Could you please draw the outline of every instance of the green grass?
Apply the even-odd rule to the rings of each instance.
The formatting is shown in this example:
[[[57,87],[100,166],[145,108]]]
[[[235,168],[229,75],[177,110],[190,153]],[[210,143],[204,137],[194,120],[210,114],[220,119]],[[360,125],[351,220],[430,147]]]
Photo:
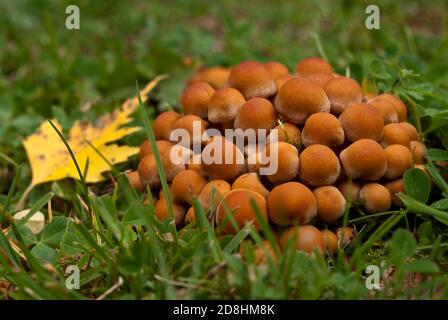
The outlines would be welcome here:
[[[448,161],[448,64],[447,5],[445,1],[374,1],[381,8],[381,29],[369,31],[364,28],[365,8],[370,1],[280,1],[244,2],[174,1],[168,6],[165,1],[79,1],[82,29],[73,32],[65,29],[65,6],[74,1],[17,1],[0,2],[0,148],[0,222],[4,228],[32,177],[21,141],[35,130],[41,122],[56,117],[66,130],[78,119],[94,120],[117,107],[125,99],[135,94],[136,79],[140,86],[161,73],[171,76],[159,85],[146,105],[135,114],[135,122],[146,129],[125,139],[127,144],[138,145],[147,135],[154,143],[148,119],[162,109],[180,109],[179,98],[186,80],[198,66],[231,65],[247,59],[282,61],[292,70],[299,59],[311,55],[326,56],[340,74],[348,72],[369,89],[397,93],[409,106],[410,120],[416,125],[429,149],[427,156],[432,188],[427,176],[413,169],[406,173],[406,194],[401,195],[405,209],[368,216],[355,205],[344,218],[360,232],[357,239],[336,257],[308,256],[289,247],[282,253],[277,264],[256,265],[252,248],[264,238],[274,241],[269,225],[263,224],[261,234],[249,226],[234,236],[219,236],[196,203],[199,224],[176,231],[169,222],[160,222],[154,218],[154,206],[142,204],[142,196],[132,189],[122,171],[137,166],[137,159],[114,167],[115,186],[109,182],[93,185],[68,180],[39,186],[30,193],[26,207],[41,211],[48,217],[50,199],[53,219],[39,236],[32,235],[23,224],[11,225],[6,234],[0,232],[0,280],[12,285],[11,290],[0,291],[0,299],[104,298],[117,299],[283,298],[287,299],[448,298],[447,256],[448,240],[448,184],[442,175],[448,172],[438,166],[436,161]],[[368,265],[378,265],[384,274],[385,290],[367,290],[365,284],[365,270]],[[64,271],[68,265],[78,265],[81,271],[81,290],[66,289]],[[248,243],[240,253],[239,247],[242,242]],[[87,168],[78,168],[82,177]]]

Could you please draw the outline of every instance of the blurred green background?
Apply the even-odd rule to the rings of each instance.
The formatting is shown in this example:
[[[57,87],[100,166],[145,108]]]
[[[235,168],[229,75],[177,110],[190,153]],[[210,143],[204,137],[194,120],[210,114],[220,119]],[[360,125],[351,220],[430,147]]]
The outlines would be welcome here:
[[[412,71],[436,86],[447,87],[448,72],[447,1],[353,1],[349,0],[305,1],[135,1],[117,1],[0,0],[0,151],[4,156],[0,160],[0,192],[7,190],[12,174],[4,155],[19,163],[26,162],[26,156],[21,143],[24,137],[33,132],[44,119],[56,117],[66,129],[76,120],[82,118],[95,119],[98,115],[116,108],[123,99],[134,95],[136,79],[142,85],[158,74],[167,73],[172,77],[160,85],[153,102],[160,108],[178,107],[180,93],[188,77],[200,66],[222,65],[228,66],[250,58],[262,61],[277,60],[283,62],[292,70],[299,59],[312,55],[324,55],[341,74],[349,68],[351,75],[360,80],[373,77],[384,80],[386,90],[399,81],[398,67],[396,77],[382,65],[383,61]],[[381,30],[367,30],[364,25],[367,15],[364,9],[370,4],[379,5],[381,15]],[[66,5],[75,4],[80,8],[81,30],[65,29]]]

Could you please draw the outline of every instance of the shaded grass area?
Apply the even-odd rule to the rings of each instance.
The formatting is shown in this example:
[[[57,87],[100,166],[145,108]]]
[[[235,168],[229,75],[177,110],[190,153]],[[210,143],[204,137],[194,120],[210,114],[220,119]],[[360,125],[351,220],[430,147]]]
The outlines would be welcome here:
[[[437,149],[429,160],[447,160],[447,95],[448,71],[447,4],[443,1],[374,1],[381,8],[381,29],[368,31],[364,28],[365,8],[370,1],[327,1],[171,1],[2,1],[0,6],[0,210],[5,217],[10,212],[31,179],[26,157],[21,141],[43,121],[56,117],[66,130],[78,119],[95,120],[98,116],[115,108],[126,98],[135,95],[135,80],[142,84],[159,74],[169,73],[170,79],[161,83],[147,106],[150,114],[170,108],[180,109],[179,96],[186,80],[199,66],[230,65],[248,59],[282,61],[292,70],[299,59],[312,55],[326,56],[340,74],[348,72],[371,90],[390,91],[400,95],[408,104],[412,121],[419,126],[427,144]],[[117,184],[92,186],[66,181],[40,186],[30,194],[28,206],[48,214],[47,201],[52,197],[54,218],[39,237],[32,236],[22,225],[11,227],[6,236],[0,233],[0,280],[8,289],[0,291],[0,298],[260,298],[324,299],[397,298],[439,298],[448,296],[446,269],[447,228],[434,211],[446,212],[447,187],[435,166],[431,175],[436,182],[428,202],[419,201],[418,191],[407,200],[407,209],[355,222],[359,232],[358,239],[337,256],[324,258],[320,256],[310,257],[287,248],[276,263],[257,266],[252,244],[240,253],[239,246],[245,238],[258,245],[262,236],[248,226],[236,236],[217,236],[204,215],[198,227],[188,226],[177,235],[170,225],[154,220],[154,208],[150,205],[143,206],[140,198],[120,172],[136,164],[133,159],[129,165],[116,167]],[[368,265],[380,266],[386,288],[382,290],[368,290],[365,285],[365,270]],[[63,269],[72,264],[79,266],[81,273],[81,291],[66,290]],[[81,28],[78,32],[65,29],[65,7],[70,4],[78,4],[81,12]],[[143,132],[125,140],[136,145],[146,136]],[[105,189],[112,191],[100,196],[88,194],[87,187],[102,195]],[[20,250],[10,246],[10,238]],[[359,218],[359,212],[349,218]],[[111,287],[116,289],[105,295]]]

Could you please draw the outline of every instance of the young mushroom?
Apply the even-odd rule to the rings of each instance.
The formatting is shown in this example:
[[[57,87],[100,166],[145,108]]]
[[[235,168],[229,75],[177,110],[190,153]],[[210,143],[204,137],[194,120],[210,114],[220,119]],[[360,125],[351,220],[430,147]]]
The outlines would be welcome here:
[[[383,135],[384,123],[382,113],[375,108],[367,104],[357,103],[352,104],[343,111],[339,117],[339,120],[344,130],[346,136],[349,141],[354,142],[361,139],[369,139],[379,141]]]
[[[238,111],[241,107],[246,101],[244,97],[241,92],[233,88],[223,88],[215,91],[215,92],[211,98],[210,103],[208,109],[208,120],[212,123],[217,124],[221,124],[229,122],[234,120],[236,116]]]
[[[228,140],[221,136],[214,136],[204,148],[202,152],[202,168],[207,175],[212,179],[221,179],[229,181],[233,180],[241,174],[245,167],[245,160],[244,155],[242,152],[232,141]]]
[[[256,229],[260,229],[260,223],[257,218],[252,202],[258,210],[262,217],[267,220],[268,216],[266,203],[266,199],[257,192],[245,189],[237,189],[229,192],[224,198],[218,206],[216,214],[217,224],[219,230],[226,234],[236,234],[238,230],[234,226],[231,218],[227,216],[231,214],[239,229],[243,228],[248,223],[253,222]]]
[[[412,156],[411,151],[406,147],[398,144],[394,144],[386,147],[384,151],[386,155],[387,163],[387,167],[385,175],[385,178],[390,179],[395,179],[403,175],[404,172],[412,166]]]
[[[209,84],[204,82],[200,82],[191,85],[185,89],[181,97],[181,102],[185,113],[195,115],[200,117],[206,119],[208,112],[208,107],[210,103],[210,100],[215,91],[213,87]]]
[[[295,146],[299,151],[301,147],[301,132],[299,128],[293,124],[292,123],[284,122],[280,122],[280,124],[275,127],[274,126],[274,130],[277,130],[277,138],[279,142],[285,142]],[[268,142],[275,142],[270,140],[272,140],[272,132],[268,137]]]
[[[185,147],[190,147],[196,144],[203,144],[202,136],[208,126],[207,122],[198,116],[189,114],[191,115],[185,115],[176,120],[173,126],[171,135],[170,140],[176,143],[179,143]],[[188,134],[188,141],[183,141],[185,140],[177,135],[183,133],[179,130],[185,130]]]
[[[296,72],[300,75],[306,75],[318,73],[324,73],[331,74],[333,73],[333,69],[331,65],[329,63],[322,59],[317,57],[309,57],[299,61],[299,62],[296,66]]]
[[[339,156],[344,172],[349,178],[356,179],[364,179],[372,181],[377,180],[383,177],[387,168],[387,159],[383,148],[376,141],[368,139],[362,139],[353,143],[342,151]]]
[[[319,112],[330,112],[330,103],[327,96],[322,88],[316,84],[303,78],[295,77],[286,82],[280,89],[275,99],[275,108],[285,119],[294,124],[304,124],[306,120],[311,114]]]
[[[410,142],[410,148],[413,158],[413,162],[416,164],[424,164],[426,163],[425,154],[426,150],[426,146],[422,143],[418,141],[413,140],[411,141]]]
[[[170,219],[170,215],[167,202],[165,198],[162,198],[157,201],[155,205],[155,213],[157,218],[161,221]],[[176,204],[172,204],[172,208],[174,216],[174,221],[177,227],[180,227],[184,221],[185,215],[186,214],[185,209],[181,206]]]
[[[345,211],[346,201],[344,197],[340,191],[336,187],[332,186],[324,186],[316,188],[312,191],[316,199],[317,207],[317,217],[321,220],[325,222],[330,223],[334,222],[338,219],[343,215]]]
[[[339,249],[338,243],[338,239],[337,235],[333,232],[327,229],[323,230],[321,230],[321,231],[323,238],[325,251],[330,253],[333,254],[337,253]]]
[[[303,145],[307,147],[314,144],[319,144],[324,145],[329,147],[333,147],[338,146],[344,143],[345,135],[344,131],[339,121],[333,114],[320,112],[322,113],[316,113],[310,116],[306,121],[302,131],[301,137]]]
[[[262,63],[254,61],[246,61],[234,66],[231,70],[228,80],[228,86],[238,90],[248,99],[255,97],[269,98],[276,93],[276,86],[274,78],[268,70]]]
[[[404,187],[403,178],[400,178],[393,181],[388,182],[384,185],[388,190],[391,196],[392,203],[396,206],[399,207],[403,207],[403,202],[398,198],[397,194],[401,192],[404,192]]]
[[[411,138],[408,129],[404,127],[401,123],[389,123],[384,128],[383,136],[380,142],[383,147],[386,147],[393,144],[399,144],[404,146],[410,149],[410,144]]]
[[[145,190],[145,186],[141,183],[138,173],[138,171],[132,171],[128,173],[127,172],[127,176],[131,185],[135,188],[135,190],[139,192],[143,192]]]
[[[228,77],[230,73],[230,69],[223,67],[211,67],[209,68],[205,68],[196,73],[189,81],[189,84],[192,84],[200,82],[204,82],[210,84],[213,88],[218,89],[224,87],[227,81]]]
[[[316,227],[309,225],[303,225],[305,226],[292,227],[287,229],[283,234],[281,238],[281,247],[284,248],[287,246],[288,242],[293,241],[293,247],[297,250],[304,251],[308,253],[316,252],[322,254],[325,248],[324,239],[322,234]]]
[[[393,107],[394,107],[398,117],[398,122],[405,122],[407,118],[407,108],[405,104],[404,104],[402,100],[391,94],[387,93],[378,96],[378,98],[382,98],[387,100],[392,103]]]
[[[270,101],[263,98],[251,98],[244,103],[238,111],[234,121],[234,128],[243,130],[252,129],[256,130],[260,129],[264,129],[268,130],[274,128],[277,123],[277,116],[274,107]]]
[[[339,160],[335,153],[328,147],[320,144],[315,144],[306,148],[300,155],[300,162],[299,179],[306,184],[314,187],[333,184],[338,178],[341,172],[341,168]]]
[[[170,190],[171,194],[173,195],[174,201],[178,201],[187,203],[193,206],[193,198],[197,198],[207,182],[198,172],[191,170],[185,170],[178,173],[174,178],[171,185]]]
[[[317,210],[316,200],[311,190],[301,183],[295,182],[287,182],[272,189],[268,196],[268,204],[270,220],[277,225],[282,226],[286,226],[294,224],[294,223],[303,224],[307,223],[316,216]]]
[[[336,77],[326,82],[323,88],[329,99],[331,104],[331,112],[336,115],[341,114],[347,106],[351,103],[360,103],[362,98],[362,88],[356,80],[346,77]]]
[[[152,144],[148,141],[150,140],[146,140],[141,144],[140,149],[140,159],[142,159],[146,156],[153,154]],[[174,145],[170,141],[164,140],[157,140],[156,143],[157,148],[160,154],[161,154]]]
[[[339,190],[348,202],[349,198],[351,203],[355,202],[359,200],[359,192],[361,188],[361,184],[358,182],[354,181],[350,179],[347,179],[338,185]]]
[[[287,76],[289,75],[289,71],[287,67],[283,64],[279,62],[275,61],[270,61],[272,62],[265,63],[264,66],[268,71],[274,79],[276,79],[280,77]]]
[[[247,173],[240,176],[233,182],[232,186],[232,190],[239,189],[246,189],[254,191],[260,193],[263,197],[267,198],[269,194],[269,190],[265,188],[265,187],[261,182],[257,173],[251,172],[253,173]]]
[[[378,183],[366,183],[361,189],[359,194],[361,201],[363,201],[365,209],[370,213],[374,213],[379,212],[386,211],[390,208],[391,204],[391,195],[388,189],[384,186]]]
[[[370,100],[369,100],[368,104],[372,106],[379,111],[380,111],[383,116],[383,120],[385,125],[389,124],[390,123],[397,123],[398,121],[398,116],[396,111],[392,103],[388,100],[384,98],[378,97],[377,97]]]
[[[173,128],[174,124],[182,115],[178,113],[173,111],[167,111],[159,114],[154,120],[152,126],[156,140],[165,140],[169,141],[171,132]]]
[[[209,210],[212,206],[216,210],[217,206],[222,200],[231,190],[231,186],[228,182],[224,180],[216,179],[217,180],[212,180],[207,183],[203,188],[199,195],[198,200],[204,210]]]
[[[284,142],[280,142],[267,145],[261,156],[261,168],[268,167],[272,167],[272,161],[277,161],[277,168],[274,173],[266,174],[267,179],[273,183],[277,184],[289,181],[294,179],[297,175],[299,171],[299,158],[297,149],[292,145],[288,143]]]

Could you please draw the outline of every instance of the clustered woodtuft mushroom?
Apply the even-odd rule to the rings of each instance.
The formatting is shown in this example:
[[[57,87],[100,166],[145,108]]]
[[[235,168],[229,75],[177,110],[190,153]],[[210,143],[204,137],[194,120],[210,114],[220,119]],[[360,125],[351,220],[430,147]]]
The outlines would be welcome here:
[[[264,63],[253,61],[243,62],[230,68],[216,67],[201,69],[190,80],[180,99],[184,112],[167,111],[159,113],[152,122],[157,147],[168,184],[175,224],[179,228],[196,221],[195,205],[199,204],[220,234],[235,234],[249,223],[258,230],[266,222],[272,225],[277,237],[278,247],[266,241],[256,247],[256,263],[267,263],[268,255],[276,261],[276,251],[289,247],[310,253],[334,254],[347,245],[356,237],[356,230],[349,226],[341,228],[343,217],[353,206],[366,215],[389,210],[393,205],[400,208],[403,204],[397,194],[404,192],[403,175],[410,168],[420,168],[426,172],[425,148],[417,129],[407,121],[407,107],[400,98],[390,93],[375,94],[365,91],[355,79],[337,74],[328,61],[311,56],[300,61],[292,72],[282,63],[275,61]],[[156,164],[156,152],[146,139],[140,146],[140,161],[137,170],[126,173],[130,183],[138,192],[149,192],[155,197],[145,196],[145,204],[154,206],[156,217],[161,220],[169,220],[170,214]],[[266,144],[253,149],[248,146],[247,136],[243,138],[243,148],[237,142],[237,134],[232,138],[214,135],[203,139],[203,134],[208,128],[224,134],[226,129],[250,130],[264,130],[267,135]],[[192,136],[195,122],[199,124],[201,137],[195,137],[181,146],[170,140],[173,130],[184,129]],[[174,153],[182,153],[182,160],[193,159],[200,162],[173,162],[170,156]],[[275,172],[263,173],[275,159],[277,164]],[[220,163],[203,161],[207,155],[219,159]],[[230,161],[225,157],[230,149],[231,153]]]

